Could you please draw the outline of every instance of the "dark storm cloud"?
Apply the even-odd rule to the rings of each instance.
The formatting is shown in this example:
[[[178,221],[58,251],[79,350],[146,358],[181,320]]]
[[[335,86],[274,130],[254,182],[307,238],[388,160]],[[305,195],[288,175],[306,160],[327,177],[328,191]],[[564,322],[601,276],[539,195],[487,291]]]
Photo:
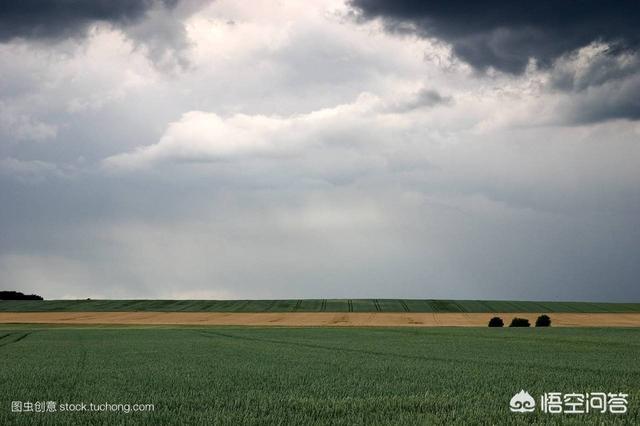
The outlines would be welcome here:
[[[0,41],[5,42],[16,38],[35,39],[56,39],[70,37],[84,34],[89,25],[95,22],[106,22],[118,26],[125,26],[139,21],[149,9],[158,3],[170,8],[174,7],[179,0],[20,0],[16,1],[0,1]]]
[[[594,48],[591,53],[583,56],[588,56],[588,60],[576,67],[576,62],[580,61],[579,53],[575,53],[564,58],[556,63],[550,75],[550,82],[552,87],[563,91],[583,91],[591,87],[601,86],[611,81],[629,79],[635,77],[640,69],[640,57],[637,53],[615,54],[610,49],[601,47],[600,49]]]
[[[423,88],[410,97],[400,102],[393,103],[387,106],[386,111],[388,112],[401,113],[444,105],[450,105],[453,103],[453,99],[449,96],[445,96],[435,90],[431,89]]]
[[[548,90],[555,91],[569,95],[569,103],[561,108],[565,113],[566,118],[575,123],[589,123],[605,121],[611,119],[622,119],[635,120],[640,119],[640,56],[638,52],[613,53],[604,46],[593,46],[563,57],[555,63],[549,74],[550,75]]]
[[[485,70],[490,67],[503,71],[516,74],[523,72],[530,58],[535,58],[541,66],[545,67],[564,54],[594,42],[603,42],[612,44],[623,50],[636,49],[640,43],[638,20],[640,16],[640,2],[619,0],[610,1],[594,0],[572,1],[545,0],[525,2],[504,0],[471,1],[461,0],[351,0],[351,4],[367,19],[382,18],[391,30],[414,32],[422,36],[439,38],[452,44],[455,54],[478,70]]]
[[[439,105],[448,104],[452,102],[452,99],[450,97],[441,95],[440,93],[434,90],[430,89],[423,89],[418,92],[414,98],[403,105],[401,109],[405,111],[423,108],[433,107]]]
[[[540,68],[551,70],[548,90],[569,94],[569,100],[561,113],[569,123],[590,123],[616,119],[640,120],[640,68],[638,19],[640,15],[640,2],[617,0],[607,2],[594,0],[574,1],[545,0],[533,2],[515,2],[504,0],[491,0],[479,2],[434,0],[426,1],[351,0],[351,5],[366,19],[381,18],[390,31],[414,33],[422,37],[433,37],[450,43],[455,55],[481,72],[491,68],[516,75],[523,73],[532,58]],[[589,45],[596,53],[581,50]]]
[[[626,80],[619,84],[615,82],[615,87],[611,88],[610,85],[599,87],[579,93],[575,95],[571,106],[568,110],[567,118],[577,124],[585,124],[599,122],[616,119],[640,120],[640,78]]]

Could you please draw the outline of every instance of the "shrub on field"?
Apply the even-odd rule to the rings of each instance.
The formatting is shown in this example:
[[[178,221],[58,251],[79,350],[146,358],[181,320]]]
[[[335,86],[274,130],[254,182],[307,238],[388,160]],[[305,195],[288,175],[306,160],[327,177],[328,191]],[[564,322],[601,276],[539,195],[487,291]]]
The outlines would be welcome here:
[[[535,324],[536,327],[547,327],[551,326],[551,320],[549,316],[543,314],[538,317]]]
[[[499,317],[494,317],[490,319],[488,326],[491,327],[503,327],[504,325],[504,324],[503,320]]]
[[[514,317],[509,327],[530,327],[529,319]]]

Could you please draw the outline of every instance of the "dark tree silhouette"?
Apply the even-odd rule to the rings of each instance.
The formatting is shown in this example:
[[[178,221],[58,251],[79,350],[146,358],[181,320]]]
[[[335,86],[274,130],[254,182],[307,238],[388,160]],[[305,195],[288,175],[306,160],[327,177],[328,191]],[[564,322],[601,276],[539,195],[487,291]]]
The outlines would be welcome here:
[[[551,321],[550,317],[545,314],[543,314],[537,318],[535,325],[537,327],[547,327],[551,326]]]
[[[0,291],[0,300],[44,300],[41,296],[33,294],[29,295],[26,295],[21,292],[13,291]]]
[[[529,319],[514,317],[509,327],[530,327]]]
[[[504,325],[504,324],[503,320],[499,317],[494,317],[492,318],[491,318],[488,324],[489,327],[503,327]]]

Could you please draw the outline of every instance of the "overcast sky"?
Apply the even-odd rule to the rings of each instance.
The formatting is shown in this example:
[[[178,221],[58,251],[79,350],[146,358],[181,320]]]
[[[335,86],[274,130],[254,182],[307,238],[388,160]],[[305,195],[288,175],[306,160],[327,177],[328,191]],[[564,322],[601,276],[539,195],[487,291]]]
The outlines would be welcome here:
[[[640,3],[632,1],[491,1],[307,0],[94,0],[17,0],[0,2],[0,288],[39,293],[46,298],[435,298],[640,301]]]

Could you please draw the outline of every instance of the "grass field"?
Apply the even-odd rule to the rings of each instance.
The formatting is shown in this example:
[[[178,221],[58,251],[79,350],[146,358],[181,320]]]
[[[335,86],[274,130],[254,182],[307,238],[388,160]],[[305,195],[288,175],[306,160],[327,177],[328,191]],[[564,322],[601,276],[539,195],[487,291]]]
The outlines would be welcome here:
[[[585,312],[589,313],[606,312],[640,312],[640,303],[550,302],[514,301],[437,300],[399,299],[306,299],[292,300],[62,300],[40,301],[0,301],[0,312],[57,312],[70,311],[93,312],[118,311],[193,312],[417,312],[467,312],[471,313],[496,312]]]
[[[0,326],[0,424],[123,424],[130,422],[153,424],[417,424],[503,424],[560,422],[571,424],[640,424],[640,364],[640,329],[380,329],[184,327],[76,327]],[[625,415],[599,414],[580,415],[522,414],[511,413],[508,408],[510,398],[522,388],[537,396],[545,392],[624,392],[629,394],[629,412]],[[55,401],[59,403],[153,403],[155,411],[142,413],[11,413],[10,401]]]

